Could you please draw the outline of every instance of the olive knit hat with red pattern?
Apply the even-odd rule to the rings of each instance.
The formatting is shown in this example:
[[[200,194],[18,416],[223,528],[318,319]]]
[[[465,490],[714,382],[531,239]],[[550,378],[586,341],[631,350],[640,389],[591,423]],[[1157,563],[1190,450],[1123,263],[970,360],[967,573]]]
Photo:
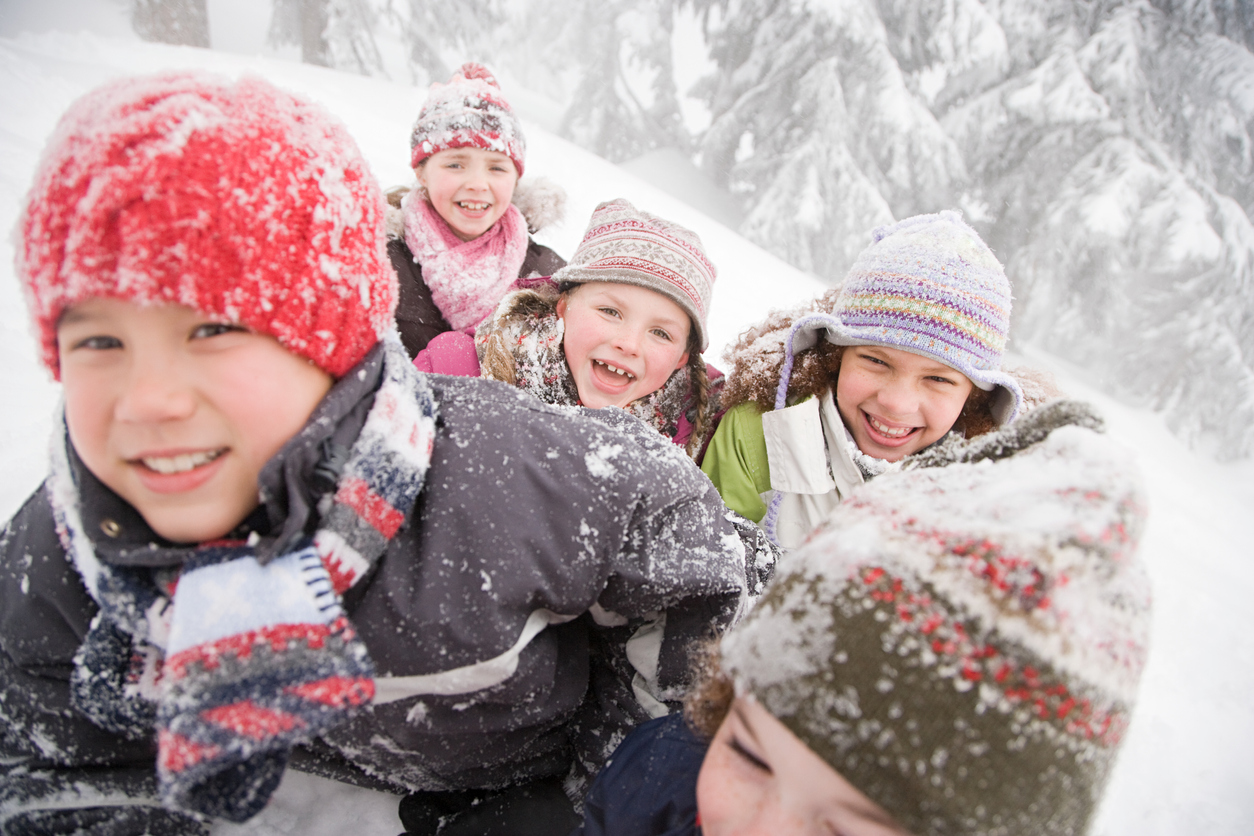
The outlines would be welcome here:
[[[759,605],[722,641],[722,664],[742,695],[752,695],[847,780],[918,836],[1079,836],[1088,828],[1126,728],[1147,649],[1148,585],[1134,552],[1144,513],[1132,456],[1091,429],[1101,425],[1083,405],[1059,401],[1028,413],[1016,423],[964,445],[955,439],[930,452],[923,468],[881,475],[857,491],[785,561]]]
[[[520,123],[505,99],[494,76],[482,64],[467,62],[444,84],[434,83],[414,125],[411,135],[411,167],[415,168],[434,153],[453,148],[470,147],[503,153],[512,160],[521,178],[524,170],[525,142]]]
[[[385,202],[373,175],[346,129],[322,108],[253,77],[234,81],[197,71],[113,81],[76,101],[62,118],[46,147],[18,225],[16,262],[47,367],[59,378],[56,325],[67,307],[96,296],[146,304],[181,304],[269,336],[338,378],[360,361],[390,327],[397,296],[396,277],[385,254]]]

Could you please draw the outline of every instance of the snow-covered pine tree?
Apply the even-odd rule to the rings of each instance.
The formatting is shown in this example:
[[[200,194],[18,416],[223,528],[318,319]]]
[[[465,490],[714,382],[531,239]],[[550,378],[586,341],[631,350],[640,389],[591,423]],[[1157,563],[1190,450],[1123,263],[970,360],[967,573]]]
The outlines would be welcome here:
[[[1254,450],[1254,284],[1254,232],[1249,217],[1251,127],[1254,123],[1254,57],[1241,45],[1167,15],[1150,3],[1105,3],[1101,15],[1072,14],[1065,32],[1031,33],[1031,40],[1054,43],[1044,60],[950,109],[942,124],[962,149],[979,199],[992,210],[984,227],[990,244],[1006,263],[1017,299],[1012,331],[1017,340],[1038,345],[1093,370],[1101,382],[1128,398],[1166,410],[1169,423],[1189,439],[1206,435],[1237,455]],[[1007,36],[1010,53],[1032,53],[1014,35]]]
[[[659,147],[688,148],[690,141],[683,125],[674,78],[671,37],[673,30],[674,0],[604,0],[598,3],[576,3],[572,9],[575,15],[573,31],[569,28],[564,50],[550,52],[545,58],[575,70],[579,80],[561,120],[561,133],[582,146],[615,162],[627,160]]]
[[[898,217],[951,205],[967,176],[959,153],[928,109],[912,94],[887,45],[887,36],[872,0],[855,0],[837,4],[806,1],[779,3],[768,0],[695,0],[718,72],[700,88],[714,118],[701,143],[702,164],[714,179],[742,197],[746,216],[741,232],[792,263],[836,283],[868,241],[867,230]]]

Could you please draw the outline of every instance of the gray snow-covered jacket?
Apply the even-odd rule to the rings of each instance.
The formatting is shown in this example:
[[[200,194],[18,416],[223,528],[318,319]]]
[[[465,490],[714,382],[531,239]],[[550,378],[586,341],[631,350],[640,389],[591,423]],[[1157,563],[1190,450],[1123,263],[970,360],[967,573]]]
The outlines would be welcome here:
[[[439,408],[433,452],[422,493],[369,576],[346,593],[343,606],[369,652],[376,674],[376,704],[292,754],[293,767],[396,792],[506,786],[544,777],[593,774],[632,725],[665,712],[687,686],[689,646],[730,624],[765,583],[774,556],[752,525],[728,514],[713,487],[678,448],[623,411],[551,407],[510,386],[479,380],[430,376],[430,384]],[[0,832],[38,825],[53,833],[107,819],[167,833],[201,826],[163,811],[153,799],[153,739],[127,740],[95,726],[71,703],[69,682],[75,657],[97,609],[61,544],[48,491],[41,489],[14,515],[0,541]],[[317,522],[315,480],[327,454],[325,439],[349,437],[360,427],[381,375],[381,347],[334,386],[303,432],[262,473],[263,506],[245,523],[273,531],[300,508]],[[135,512],[80,466],[75,473],[82,517],[99,560],[154,542],[147,565],[178,564],[188,551],[160,541]],[[106,517],[116,521],[112,539],[95,534]]]

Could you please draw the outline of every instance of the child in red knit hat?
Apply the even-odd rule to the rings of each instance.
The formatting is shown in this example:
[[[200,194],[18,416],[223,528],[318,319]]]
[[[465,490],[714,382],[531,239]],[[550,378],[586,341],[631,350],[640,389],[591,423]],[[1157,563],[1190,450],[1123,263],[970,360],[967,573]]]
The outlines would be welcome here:
[[[235,82],[194,72],[112,82],[73,104],[47,147],[19,222],[17,264],[46,366],[64,385],[47,481],[4,527],[0,547],[0,832],[204,833],[213,817],[243,822],[263,807],[288,766],[408,796],[400,809],[407,830],[425,834],[460,817],[481,833],[565,832],[575,819],[564,790],[576,791],[630,726],[668,711],[687,681],[686,651],[692,640],[727,625],[761,587],[756,532],[729,523],[716,493],[688,460],[653,433],[614,414],[560,412],[505,386],[419,374],[392,333],[397,281],[385,255],[384,198],[347,131],[318,107],[252,77]]]
[[[411,163],[418,181],[418,189],[393,191],[392,197],[399,202],[388,253],[400,279],[400,297],[396,317],[403,343],[413,358],[437,335],[453,330],[472,334],[520,277],[551,275],[566,263],[552,250],[533,241],[528,234],[559,218],[565,193],[547,181],[515,194],[524,170],[525,143],[520,124],[491,73],[479,63],[465,63],[446,84],[433,84],[411,133]]]

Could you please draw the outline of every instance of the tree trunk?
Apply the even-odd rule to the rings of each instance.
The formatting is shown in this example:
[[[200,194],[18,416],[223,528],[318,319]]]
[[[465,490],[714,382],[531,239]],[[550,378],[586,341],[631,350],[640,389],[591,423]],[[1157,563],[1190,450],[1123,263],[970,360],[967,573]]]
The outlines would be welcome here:
[[[208,48],[210,44],[206,0],[132,0],[132,27],[144,40]]]

